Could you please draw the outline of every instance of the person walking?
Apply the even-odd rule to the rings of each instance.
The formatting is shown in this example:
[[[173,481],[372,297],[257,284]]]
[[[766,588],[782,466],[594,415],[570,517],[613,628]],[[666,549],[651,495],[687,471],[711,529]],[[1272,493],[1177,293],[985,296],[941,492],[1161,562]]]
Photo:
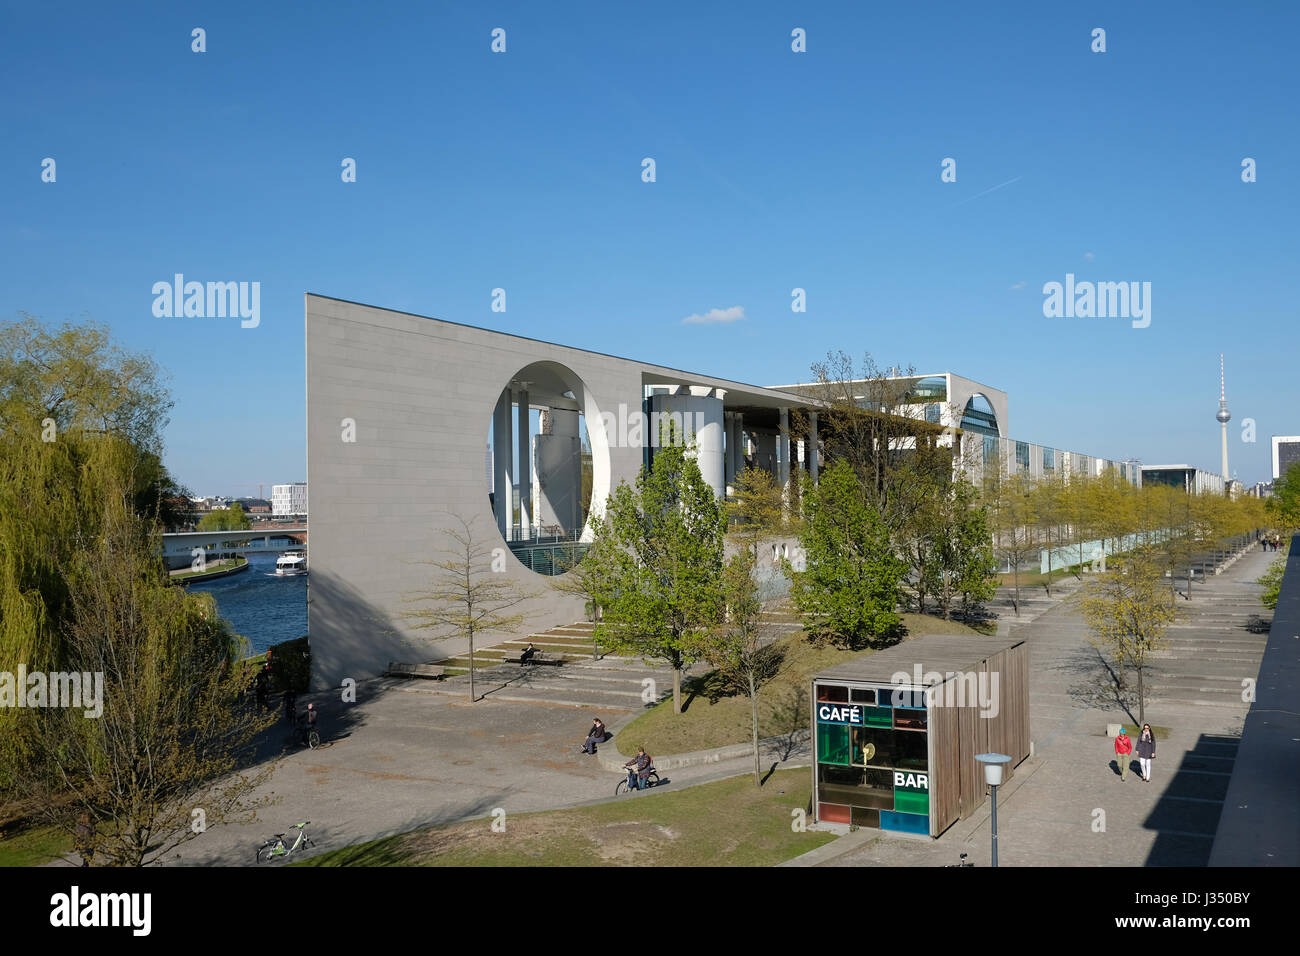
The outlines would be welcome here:
[[[1142,775],[1145,782],[1150,782],[1151,768],[1151,762],[1154,758],[1156,750],[1154,735],[1149,724],[1144,724],[1137,743],[1137,752]]]
[[[1132,751],[1132,741],[1127,735],[1122,724],[1116,737],[1114,746],[1120,773],[1121,782],[1126,782],[1126,776],[1130,766]]]

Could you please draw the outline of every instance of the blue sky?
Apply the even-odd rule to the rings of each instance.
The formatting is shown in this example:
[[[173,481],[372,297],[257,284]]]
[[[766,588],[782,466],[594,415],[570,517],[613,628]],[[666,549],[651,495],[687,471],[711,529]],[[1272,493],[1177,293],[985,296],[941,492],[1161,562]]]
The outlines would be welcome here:
[[[1300,433],[1296,276],[1300,149],[1293,47],[1300,13],[1293,3],[819,4],[334,4],[305,7],[238,3],[4,5],[0,28],[5,97],[0,102],[0,316],[105,322],[125,347],[149,350],[169,372],[176,405],[166,437],[168,466],[197,493],[256,494],[256,486],[305,478],[303,292],[326,294],[758,384],[800,382],[830,348],[925,372],[950,370],[1009,392],[1012,437],[1103,456],[1218,468],[1218,352],[1227,363],[1231,468],[1247,483],[1270,477],[1269,435]],[[1042,285],[1070,274],[1078,280],[1151,282],[1151,325],[1141,330],[1122,318],[1044,318]],[[196,281],[260,281],[262,320],[154,317],[152,285],[179,272]],[[685,317],[741,307],[743,320],[683,325]],[[807,313],[791,313],[792,288],[806,289]],[[940,182],[941,160],[957,160],[957,182]],[[342,158],[357,160],[357,182],[340,181]],[[491,312],[491,289],[506,289],[507,312]],[[1256,160],[1258,182],[1241,182],[1242,158]],[[791,52],[793,28],[807,30],[807,53]],[[506,53],[490,52],[493,28],[506,29]],[[207,53],[191,52],[193,27],[206,30]],[[655,158],[657,182],[641,182],[642,158]],[[1093,28],[1106,29],[1106,53],[1091,52]],[[56,182],[41,182],[43,158],[56,159]],[[1256,421],[1256,443],[1240,441],[1246,417]]]

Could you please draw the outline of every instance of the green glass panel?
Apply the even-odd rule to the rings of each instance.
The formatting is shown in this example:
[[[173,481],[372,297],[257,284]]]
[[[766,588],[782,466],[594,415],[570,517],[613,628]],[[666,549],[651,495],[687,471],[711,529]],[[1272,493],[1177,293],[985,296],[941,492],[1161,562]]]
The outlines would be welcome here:
[[[818,723],[817,727],[818,731],[818,749],[817,758],[819,762],[834,764],[846,765],[850,764],[849,735],[849,726],[843,725]]]
[[[895,788],[895,810],[901,812],[924,814],[929,814],[929,805],[928,792],[916,792]]]
[[[865,726],[872,727],[891,728],[893,721],[893,715],[892,708],[882,707],[865,707],[863,714],[863,722]]]

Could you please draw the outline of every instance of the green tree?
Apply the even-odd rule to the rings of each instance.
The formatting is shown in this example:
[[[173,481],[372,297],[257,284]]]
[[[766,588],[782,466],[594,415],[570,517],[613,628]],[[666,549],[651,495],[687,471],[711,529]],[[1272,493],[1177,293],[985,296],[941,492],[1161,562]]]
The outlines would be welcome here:
[[[897,635],[902,623],[897,610],[906,564],[893,553],[887,528],[874,509],[868,505],[855,472],[848,463],[841,460],[825,470],[816,489],[807,489],[804,500],[804,528],[799,536],[807,565],[804,571],[786,567],[792,581],[791,598],[804,617],[809,634],[817,641],[832,640],[854,648],[885,642]]]
[[[1081,601],[1081,609],[1093,634],[1092,643],[1110,657],[1117,690],[1122,696],[1125,689],[1125,672],[1130,669],[1135,672],[1137,681],[1138,723],[1145,723],[1145,674],[1154,655],[1168,645],[1166,634],[1168,627],[1176,618],[1175,608],[1164,598],[1162,567],[1145,556],[1115,562],[1116,566],[1091,583]]]
[[[461,639],[467,642],[470,665],[470,702],[479,700],[476,688],[475,640],[482,635],[497,633],[516,633],[524,624],[525,616],[518,612],[506,613],[535,596],[492,567],[494,552],[500,550],[499,537],[492,537],[490,543],[477,531],[477,518],[470,521],[455,515],[460,526],[444,529],[444,559],[424,563],[435,569],[429,591],[408,599],[408,603],[427,603],[433,606],[415,608],[404,615],[414,629],[434,630],[434,640]]]
[[[127,353],[112,345],[102,326],[66,326],[53,332],[29,317],[19,323],[0,324],[0,671],[15,672],[19,662],[33,670],[59,670],[67,660],[67,625],[74,606],[70,574],[81,554],[102,536],[108,505],[120,497],[151,525],[161,523],[164,502],[176,487],[161,464],[161,432],[171,405],[156,365],[146,356]],[[0,787],[12,781],[13,766],[30,751],[36,716],[26,709],[0,708]]]
[[[275,715],[247,705],[251,674],[239,662],[248,649],[221,618],[210,595],[197,595],[167,585],[154,530],[119,501],[105,502],[108,513],[101,536],[76,558],[70,573],[70,611],[63,623],[65,671],[102,679],[94,710],[87,710],[85,684],[81,708],[51,707],[39,711],[19,786],[29,804],[41,807],[42,817],[72,834],[82,813],[93,823],[91,843],[96,865],[141,866],[158,859],[215,824],[247,819],[261,801],[255,792],[273,768],[244,769],[256,737],[275,722]],[[196,809],[201,812],[202,827],[194,828]]]
[[[1272,561],[1266,571],[1258,580],[1261,590],[1261,602],[1268,610],[1275,610],[1280,596],[1281,585],[1285,572],[1288,549],[1284,548],[1283,553],[1277,558]]]
[[[211,511],[203,516],[198,523],[197,530],[202,531],[248,530],[251,526],[251,522],[239,503],[233,503],[228,508]]]
[[[1300,464],[1292,466],[1273,483],[1273,494],[1265,503],[1267,516],[1281,533],[1289,535],[1300,528]]]
[[[961,596],[963,614],[968,616],[994,597],[997,587],[996,562],[986,508],[979,500],[978,492],[970,482],[963,477],[955,482],[951,498],[954,517],[950,524],[952,530],[946,537],[944,551],[944,573],[941,594],[941,605],[945,618],[949,618],[951,598],[954,593]]]
[[[602,618],[595,628],[597,640],[605,647],[667,662],[672,667],[674,713],[681,713],[681,673],[694,659],[699,639],[720,620],[724,605],[723,564],[726,517],[711,488],[703,481],[693,452],[670,439],[656,452],[650,469],[643,468],[633,488],[622,482],[609,498],[597,537],[608,536],[611,569],[606,592],[601,599]]]

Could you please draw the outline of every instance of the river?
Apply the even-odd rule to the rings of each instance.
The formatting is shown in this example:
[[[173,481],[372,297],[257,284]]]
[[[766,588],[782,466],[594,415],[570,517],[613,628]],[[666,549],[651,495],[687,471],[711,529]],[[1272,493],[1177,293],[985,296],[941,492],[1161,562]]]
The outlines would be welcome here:
[[[276,553],[254,553],[248,555],[250,569],[230,577],[186,586],[190,591],[211,593],[217,602],[220,614],[230,623],[234,631],[248,639],[253,655],[263,653],[270,645],[307,635],[307,575],[279,576],[275,574]]]

